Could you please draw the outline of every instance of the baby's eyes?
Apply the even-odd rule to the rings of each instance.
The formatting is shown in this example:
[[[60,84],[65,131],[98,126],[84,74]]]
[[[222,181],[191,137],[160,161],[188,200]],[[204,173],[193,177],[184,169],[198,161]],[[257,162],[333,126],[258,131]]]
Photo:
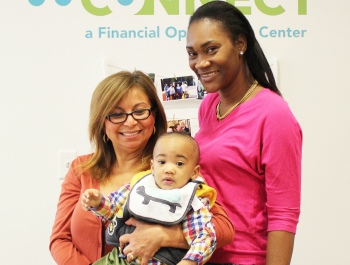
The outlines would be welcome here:
[[[177,166],[183,166],[185,164],[182,162],[177,162]]]
[[[161,164],[165,164],[165,161],[163,160],[159,160],[158,163]]]

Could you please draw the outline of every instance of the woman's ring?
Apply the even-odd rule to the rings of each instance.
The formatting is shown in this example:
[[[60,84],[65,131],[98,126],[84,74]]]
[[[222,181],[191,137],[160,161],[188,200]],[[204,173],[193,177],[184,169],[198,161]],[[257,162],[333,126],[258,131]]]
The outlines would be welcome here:
[[[134,260],[135,258],[130,252],[128,255],[131,260]]]

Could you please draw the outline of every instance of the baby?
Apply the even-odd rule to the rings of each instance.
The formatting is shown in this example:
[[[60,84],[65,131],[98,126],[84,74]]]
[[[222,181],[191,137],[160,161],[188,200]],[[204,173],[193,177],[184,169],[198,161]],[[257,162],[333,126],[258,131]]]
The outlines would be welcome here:
[[[175,264],[188,265],[203,264],[209,259],[216,247],[216,239],[214,227],[211,221],[210,207],[215,203],[216,191],[204,184],[202,179],[198,176],[200,167],[198,163],[199,159],[199,148],[197,143],[191,136],[177,132],[162,134],[155,146],[151,163],[151,171],[141,172],[132,177],[131,183],[123,186],[108,196],[102,195],[99,190],[90,189],[86,190],[82,197],[83,210],[91,210],[95,215],[104,220],[112,220],[106,232],[106,240],[108,244],[119,247],[119,237],[124,233],[132,232],[124,222],[131,217],[144,221],[166,225],[182,224],[184,235],[190,247],[189,251],[172,248],[161,248],[148,263],[155,264]],[[120,248],[115,248],[111,252],[93,264],[118,264],[109,260],[125,258],[129,261],[133,260],[137,264],[141,264],[141,259],[136,257],[131,253],[125,256]]]

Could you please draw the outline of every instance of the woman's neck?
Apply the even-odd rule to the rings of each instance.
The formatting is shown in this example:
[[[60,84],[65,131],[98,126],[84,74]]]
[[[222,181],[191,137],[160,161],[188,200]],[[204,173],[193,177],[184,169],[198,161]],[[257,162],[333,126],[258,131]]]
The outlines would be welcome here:
[[[122,186],[130,182],[133,176],[138,173],[145,170],[149,169],[151,167],[148,165],[142,164],[140,157],[140,155],[122,155],[118,156],[117,154],[117,159],[108,178],[104,181],[100,183],[100,191],[105,195],[110,193],[116,190]]]
[[[236,104],[241,101],[241,100],[247,92],[252,85],[255,79],[251,80],[247,79],[249,78],[239,78],[241,79],[236,78],[233,83],[229,86],[220,90],[219,89],[220,102],[221,100],[220,111],[221,113],[225,113],[230,107]]]
[[[138,170],[143,167],[142,166],[141,158],[142,156],[142,152],[138,151],[134,151],[136,152],[125,153],[127,152],[116,152],[116,162],[112,170],[116,173],[123,173]]]

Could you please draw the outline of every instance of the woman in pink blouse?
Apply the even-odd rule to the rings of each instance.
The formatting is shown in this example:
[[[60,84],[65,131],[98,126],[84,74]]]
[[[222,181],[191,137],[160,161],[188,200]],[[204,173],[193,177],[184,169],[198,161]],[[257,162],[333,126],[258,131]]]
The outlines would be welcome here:
[[[190,20],[187,39],[187,50],[189,57],[189,64],[208,93],[201,104],[199,112],[199,121],[200,129],[195,138],[200,146],[201,156],[200,162],[201,172],[209,184],[217,190],[219,200],[224,204],[235,227],[236,233],[234,242],[216,251],[209,262],[215,263],[242,264],[266,264],[270,265],[289,264],[291,259],[295,234],[300,212],[300,190],[302,133],[299,125],[277,87],[270,67],[249,23],[243,14],[231,4],[221,1],[213,1],[202,6],[194,13]]]

